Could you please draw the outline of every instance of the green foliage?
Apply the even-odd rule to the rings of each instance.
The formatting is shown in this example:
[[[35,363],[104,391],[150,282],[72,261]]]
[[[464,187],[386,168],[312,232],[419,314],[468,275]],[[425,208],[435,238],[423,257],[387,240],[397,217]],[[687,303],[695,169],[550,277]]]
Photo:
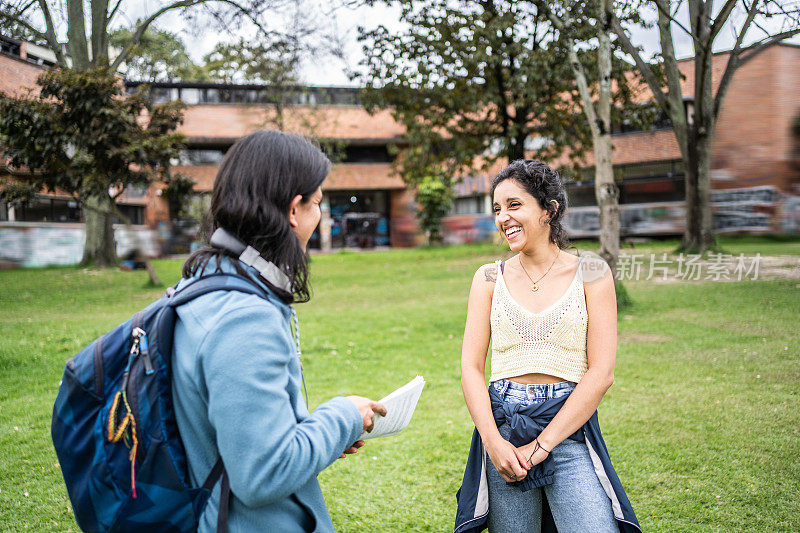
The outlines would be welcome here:
[[[11,207],[19,207],[34,200],[36,195],[39,190],[37,186],[32,183],[8,180],[2,180],[0,183],[0,202],[6,203]]]
[[[6,18],[0,15],[0,35],[17,39],[32,43],[39,45],[46,46],[46,40],[25,25],[12,18]],[[0,13],[6,12],[8,6],[6,1],[0,1]]]
[[[434,1],[400,0],[401,20],[408,28],[399,33],[383,26],[371,31],[361,31],[359,38],[364,44],[366,74],[362,78],[366,86],[362,99],[368,109],[391,108],[396,119],[404,125],[409,148],[396,161],[396,169],[407,184],[414,187],[433,173],[447,178],[487,170],[498,160],[510,161],[527,157],[549,161],[564,155],[577,162],[591,144],[591,137],[568,59],[569,44],[550,22],[546,11],[537,2],[513,0],[438,0]],[[592,89],[597,90],[597,55],[592,51],[594,31],[584,3],[572,3],[570,35],[582,43],[579,59],[586,67]],[[614,104],[621,110],[630,99],[628,85],[622,81],[630,65],[615,59],[613,71],[615,81]],[[625,119],[638,121],[648,113],[643,107],[639,113]]]
[[[254,41],[243,38],[233,43],[218,43],[211,52],[204,57],[204,68],[211,79],[224,83],[262,83],[278,89],[271,96],[279,103],[285,95],[280,92],[297,83],[299,66],[302,51],[292,39],[275,37],[274,39]]]
[[[0,134],[3,158],[14,168],[28,171],[27,183],[38,190],[62,191],[75,197],[82,203],[87,223],[84,263],[115,264],[112,229],[109,219],[114,209],[113,199],[124,191],[127,186],[147,186],[154,180],[163,180],[167,174],[170,159],[175,157],[184,137],[174,131],[182,119],[182,104],[174,102],[158,106],[152,105],[141,93],[125,96],[118,78],[107,69],[76,71],[68,69],[53,69],[45,72],[38,79],[41,91],[38,97],[31,99],[10,97],[0,94]]]
[[[441,220],[448,212],[453,202],[453,193],[451,180],[444,176],[429,175],[420,181],[415,192],[415,200],[419,207],[417,214],[421,228],[428,238],[430,244],[441,243]]]
[[[220,43],[204,57],[205,69],[211,79],[225,83],[260,83],[264,85],[261,96],[267,107],[264,126],[302,135],[314,140],[334,164],[342,159],[346,142],[340,139],[323,138],[318,133],[328,119],[317,107],[328,103],[315,94],[316,101],[309,101],[307,89],[300,84],[300,68],[303,61],[330,55],[328,44],[323,41],[316,42],[307,35],[302,39],[286,34],[273,33],[256,41],[242,39],[233,43]]]
[[[170,174],[167,178],[166,182],[166,186],[163,190],[163,194],[167,198],[169,210],[170,219],[174,219],[180,216],[183,211],[188,198],[192,193],[196,181],[182,173],[178,173],[174,175]]]
[[[182,209],[179,213],[179,216],[191,219],[202,224],[206,221],[209,213],[211,202],[211,194],[195,194],[188,197],[184,203]]]
[[[359,34],[364,46],[366,68],[364,102],[369,107],[389,107],[408,130],[411,145],[422,145],[418,152],[403,160],[403,167],[429,168],[434,165],[449,168],[451,176],[475,167],[487,167],[500,157],[512,160],[523,158],[529,150],[534,157],[547,160],[559,156],[568,146],[578,155],[588,139],[588,129],[575,105],[576,99],[565,47],[558,41],[544,14],[529,2],[497,0],[485,2],[474,0],[421,2],[416,0],[402,0],[401,21],[409,27],[400,34],[383,27]]]
[[[122,73],[125,78],[150,83],[160,81],[208,81],[209,77],[204,68],[194,63],[187,52],[185,44],[178,35],[168,31],[154,28],[150,26],[142,35],[138,42],[131,50]],[[124,48],[133,37],[134,29],[121,28],[109,33],[109,44],[118,49]],[[139,25],[142,21],[138,21],[134,27]]]
[[[82,199],[91,196],[109,195],[110,189],[120,192],[128,185],[146,185],[160,176],[170,158],[177,156],[177,150],[183,137],[173,131],[182,119],[182,107],[175,103],[155,107],[139,94],[123,97],[121,86],[116,76],[104,69],[79,72],[67,69],[48,70],[37,79],[41,89],[39,97],[31,100],[0,95],[0,132],[4,154],[13,167],[27,169],[31,174],[30,181],[40,187],[64,191]],[[149,111],[151,119],[144,127],[138,122],[144,111]]]

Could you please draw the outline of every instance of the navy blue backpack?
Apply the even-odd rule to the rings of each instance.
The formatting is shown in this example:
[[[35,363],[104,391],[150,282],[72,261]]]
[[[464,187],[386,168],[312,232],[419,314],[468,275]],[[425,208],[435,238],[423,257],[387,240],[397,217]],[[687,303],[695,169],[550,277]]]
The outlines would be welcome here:
[[[123,531],[162,531],[177,532],[196,531],[199,518],[216,482],[222,478],[222,494],[218,516],[218,530],[227,531],[227,511],[230,489],[221,458],[201,487],[192,487],[189,481],[186,455],[179,433],[172,402],[171,379],[171,361],[176,307],[212,291],[237,291],[270,299],[266,292],[249,279],[231,274],[214,274],[197,280],[179,291],[170,288],[165,295],[114,329],[95,340],[67,362],[55,404],[51,428],[53,441],[78,525],[86,532]]]

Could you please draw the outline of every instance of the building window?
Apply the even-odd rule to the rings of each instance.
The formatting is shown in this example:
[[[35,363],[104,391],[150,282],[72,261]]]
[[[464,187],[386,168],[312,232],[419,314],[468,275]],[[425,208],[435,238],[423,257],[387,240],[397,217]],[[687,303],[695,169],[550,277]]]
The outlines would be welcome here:
[[[197,88],[181,88],[179,91],[179,97],[182,102],[188,105],[194,105],[200,103],[201,99],[201,90]]]
[[[346,247],[360,247],[389,246],[389,192],[382,190],[358,190],[354,191],[332,191],[327,193],[332,221],[331,233],[332,247],[337,248]],[[316,230],[309,243],[313,247],[319,247],[319,234]]]
[[[0,221],[7,221],[9,220],[8,207],[6,203],[2,202],[0,202]]]
[[[451,210],[452,215],[486,214],[485,205],[486,207],[486,195],[478,195],[474,196],[455,198]]]
[[[191,148],[189,149],[181,150],[179,153],[178,164],[183,166],[202,165],[220,165],[225,155],[225,150],[221,149],[199,149]]]
[[[160,88],[152,87],[149,92],[149,97],[153,104],[162,104],[177,99],[177,90],[169,88]]]
[[[614,168],[615,178],[620,189],[619,204],[632,204],[681,201],[685,200],[685,181],[682,160],[652,162],[618,166]],[[582,181],[575,181],[566,185],[569,207],[597,206],[594,189],[593,168],[581,169]]]
[[[149,185],[137,184],[130,184],[125,187],[125,195],[129,198],[144,198],[147,194],[149,189]]]
[[[0,52],[13,56],[20,57],[21,49],[20,43],[12,40],[0,37]]]
[[[597,206],[593,180],[589,181],[576,182],[566,185],[566,190],[568,203],[568,207]]]
[[[340,87],[291,87],[278,88],[256,85],[246,85],[178,82],[174,83],[157,82],[150,84],[148,96],[156,104],[180,99],[188,105],[225,103],[248,104],[274,104],[282,102],[286,105],[360,105],[359,93],[360,89]],[[129,80],[126,84],[128,94],[135,93],[141,84],[137,81]]]
[[[117,204],[117,206],[122,215],[126,217],[132,225],[143,225],[144,221],[145,207],[139,205],[121,204]],[[114,223],[119,224],[126,224],[128,221],[123,220],[115,216],[114,219]]]
[[[683,176],[677,177],[636,178],[626,179],[623,183],[622,189],[620,193],[620,204],[635,204],[657,202],[662,202],[683,201],[685,198],[685,181]]]
[[[15,220],[29,222],[50,222],[67,223],[80,222],[82,215],[78,202],[70,199],[55,199],[37,196],[34,200],[15,209]]]
[[[369,146],[348,145],[343,150],[343,154],[342,163],[388,163],[393,161],[386,145],[373,145]]]
[[[646,115],[650,115],[650,119],[643,119],[651,122],[643,127],[638,123],[637,117],[624,118],[619,122],[612,122],[611,127],[611,135],[668,129],[672,128],[671,120],[663,109],[653,109],[649,106],[642,106],[642,113]]]

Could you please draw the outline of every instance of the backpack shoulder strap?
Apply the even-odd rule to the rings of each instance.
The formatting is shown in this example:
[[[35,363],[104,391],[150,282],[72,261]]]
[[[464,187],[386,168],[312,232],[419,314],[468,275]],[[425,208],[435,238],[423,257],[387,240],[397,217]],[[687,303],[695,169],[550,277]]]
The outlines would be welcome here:
[[[235,291],[255,295],[266,300],[270,299],[269,294],[254,281],[245,277],[234,274],[215,274],[205,276],[191,283],[179,291],[167,290],[168,306],[174,308],[189,302],[205,294],[218,291]],[[229,502],[231,493],[228,476],[221,457],[219,457],[203,484],[202,488],[211,490],[221,478],[221,492],[218,510],[217,533],[228,533],[228,526]]]
[[[171,307],[177,307],[208,293],[219,291],[235,291],[258,296],[268,301],[270,297],[266,290],[258,286],[256,282],[245,277],[233,274],[215,274],[203,277],[191,283],[179,291],[171,292],[168,291],[169,300],[168,305]]]

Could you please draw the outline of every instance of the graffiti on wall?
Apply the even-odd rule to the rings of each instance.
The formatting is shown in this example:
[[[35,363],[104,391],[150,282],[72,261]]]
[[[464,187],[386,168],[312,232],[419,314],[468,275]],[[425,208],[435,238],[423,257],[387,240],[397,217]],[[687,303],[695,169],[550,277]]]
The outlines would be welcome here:
[[[800,234],[800,196],[794,196],[788,195],[778,210],[778,222],[781,233],[792,234]]]
[[[784,193],[772,186],[755,187],[712,191],[712,209],[714,229],[716,233],[745,231],[796,234],[800,233],[800,197]],[[675,235],[684,233],[686,215],[683,202],[662,202],[642,204],[624,204],[620,206],[620,231],[623,236],[650,235]],[[444,238],[447,243],[464,243],[490,240],[498,236],[492,215],[475,215],[453,216],[444,219]],[[563,225],[571,238],[591,238],[599,236],[600,228],[599,207],[589,207],[568,208]]]
[[[481,242],[489,241],[499,235],[494,224],[494,217],[491,215],[478,214],[474,215],[463,215],[447,217],[443,220],[443,239],[446,244],[455,244]]]
[[[85,230],[83,224],[57,224],[13,222],[11,223],[0,223],[0,260],[7,261],[27,267],[39,267],[55,265],[75,265],[82,259],[85,239]],[[123,226],[115,226],[116,251],[119,257],[125,257],[138,247],[142,249],[145,255],[152,257],[158,256],[160,252],[155,230],[147,228],[137,228],[129,230]]]
[[[772,186],[711,191],[714,232],[719,233],[747,231],[795,234],[800,232],[800,197],[784,193]],[[622,235],[657,235],[682,234],[685,228],[685,207],[683,202],[666,202],[660,203],[620,205],[620,230]],[[599,207],[581,207],[568,210],[565,219],[565,227],[572,238],[599,236]]]

